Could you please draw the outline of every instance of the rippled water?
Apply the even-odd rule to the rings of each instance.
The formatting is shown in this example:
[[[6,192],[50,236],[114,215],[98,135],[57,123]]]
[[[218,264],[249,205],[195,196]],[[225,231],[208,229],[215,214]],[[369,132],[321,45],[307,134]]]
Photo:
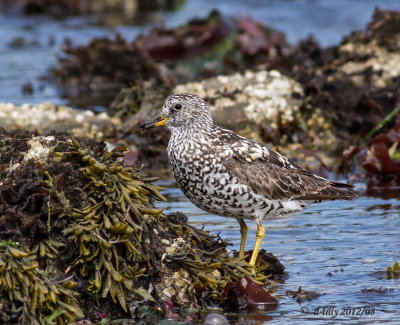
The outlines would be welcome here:
[[[277,256],[285,266],[289,277],[279,286],[277,292],[280,297],[279,306],[275,311],[260,313],[271,318],[267,324],[304,324],[309,322],[326,324],[331,322],[337,324],[343,321],[353,324],[371,324],[379,322],[400,324],[400,279],[387,280],[385,269],[400,259],[400,201],[395,199],[386,200],[362,196],[353,201],[338,201],[316,204],[292,217],[264,222],[266,233],[262,247]],[[169,187],[164,193],[170,202],[157,204],[167,212],[181,211],[188,215],[190,223],[197,226],[205,225],[205,229],[214,234],[221,233],[221,237],[233,243],[232,249],[238,250],[240,242],[239,227],[235,219],[226,218],[208,214],[191,204],[177,187]],[[300,285],[303,290],[319,292],[322,296],[312,301],[299,304],[294,299],[285,295],[287,290],[296,291]],[[321,311],[324,306],[335,307],[339,314],[335,319],[332,315],[304,316],[300,311],[302,307],[314,312],[319,306]],[[344,308],[359,308],[367,310],[375,309],[374,315],[366,315],[355,317],[340,315]],[[249,232],[246,249],[252,249],[255,241],[255,223],[248,222]],[[384,294],[372,293],[362,293],[362,289],[381,288],[394,289]]]

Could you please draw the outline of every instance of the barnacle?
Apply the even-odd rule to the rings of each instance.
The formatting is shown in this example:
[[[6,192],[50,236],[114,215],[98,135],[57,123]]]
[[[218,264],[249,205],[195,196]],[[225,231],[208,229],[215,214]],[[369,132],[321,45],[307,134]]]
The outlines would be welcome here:
[[[221,292],[228,282],[240,280],[245,274],[257,282],[263,285],[268,277],[263,274],[260,265],[256,269],[256,275],[254,275],[246,269],[248,265],[244,258],[232,258],[226,249],[226,243],[221,240],[218,236],[216,238],[212,236],[206,231],[197,229],[182,221],[180,214],[179,214],[166,220],[171,232],[178,234],[185,237],[175,251],[165,256],[165,261],[183,267],[190,275],[192,280],[193,286],[200,290],[206,298],[221,300]]]
[[[74,321],[74,316],[84,317],[78,305],[75,297],[77,294],[71,289],[75,286],[74,282],[67,280],[65,281],[53,282],[48,279],[38,267],[39,264],[36,259],[36,255],[29,251],[28,247],[18,247],[14,242],[0,242],[0,301],[6,299],[11,306],[11,312],[15,314],[17,318],[17,323],[24,324],[46,324],[45,318],[53,314],[52,320],[59,324],[63,324]],[[0,316],[0,323],[7,322],[7,315]]]

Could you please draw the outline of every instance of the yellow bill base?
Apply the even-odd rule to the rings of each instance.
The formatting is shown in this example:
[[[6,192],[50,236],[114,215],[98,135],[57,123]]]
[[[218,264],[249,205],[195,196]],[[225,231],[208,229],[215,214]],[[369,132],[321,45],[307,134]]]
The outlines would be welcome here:
[[[164,125],[167,120],[169,119],[167,118],[162,118],[162,120],[153,125],[156,126],[160,126]]]

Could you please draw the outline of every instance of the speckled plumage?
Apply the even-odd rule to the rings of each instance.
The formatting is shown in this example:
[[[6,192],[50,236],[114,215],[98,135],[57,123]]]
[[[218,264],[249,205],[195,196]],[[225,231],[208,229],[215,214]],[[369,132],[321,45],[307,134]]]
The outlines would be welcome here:
[[[174,114],[183,116],[185,108],[191,108],[185,123],[174,125],[173,117],[166,123],[171,130],[171,136],[167,150],[170,163],[178,185],[186,196],[197,206],[206,211],[223,216],[250,219],[265,219],[289,214],[302,210],[310,204],[321,200],[338,199],[348,199],[354,197],[353,193],[337,187],[346,185],[332,182],[311,173],[295,165],[285,157],[267,147],[253,140],[247,139],[221,127],[214,125],[206,104],[201,98],[190,94],[181,94],[168,97],[163,108],[163,116],[173,116],[173,107],[178,103],[184,107]]]
[[[177,94],[167,98],[162,110],[162,122],[154,125],[165,124],[171,131],[171,137],[167,148],[169,160],[178,185],[186,196],[198,207],[211,213],[227,217],[237,218],[241,223],[243,219],[254,219],[259,226],[262,220],[282,216],[289,215],[306,208],[309,204],[325,200],[348,199],[355,197],[354,193],[339,187],[351,187],[348,185],[329,181],[297,166],[285,157],[264,145],[253,140],[247,139],[214,124],[205,101],[197,96],[190,94]]]

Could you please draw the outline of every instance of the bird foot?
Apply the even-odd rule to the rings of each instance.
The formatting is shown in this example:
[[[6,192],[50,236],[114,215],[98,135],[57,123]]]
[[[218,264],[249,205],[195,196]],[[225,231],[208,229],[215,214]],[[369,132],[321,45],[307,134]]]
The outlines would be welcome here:
[[[254,265],[250,265],[250,263],[247,267],[252,276],[256,276],[256,269]]]

